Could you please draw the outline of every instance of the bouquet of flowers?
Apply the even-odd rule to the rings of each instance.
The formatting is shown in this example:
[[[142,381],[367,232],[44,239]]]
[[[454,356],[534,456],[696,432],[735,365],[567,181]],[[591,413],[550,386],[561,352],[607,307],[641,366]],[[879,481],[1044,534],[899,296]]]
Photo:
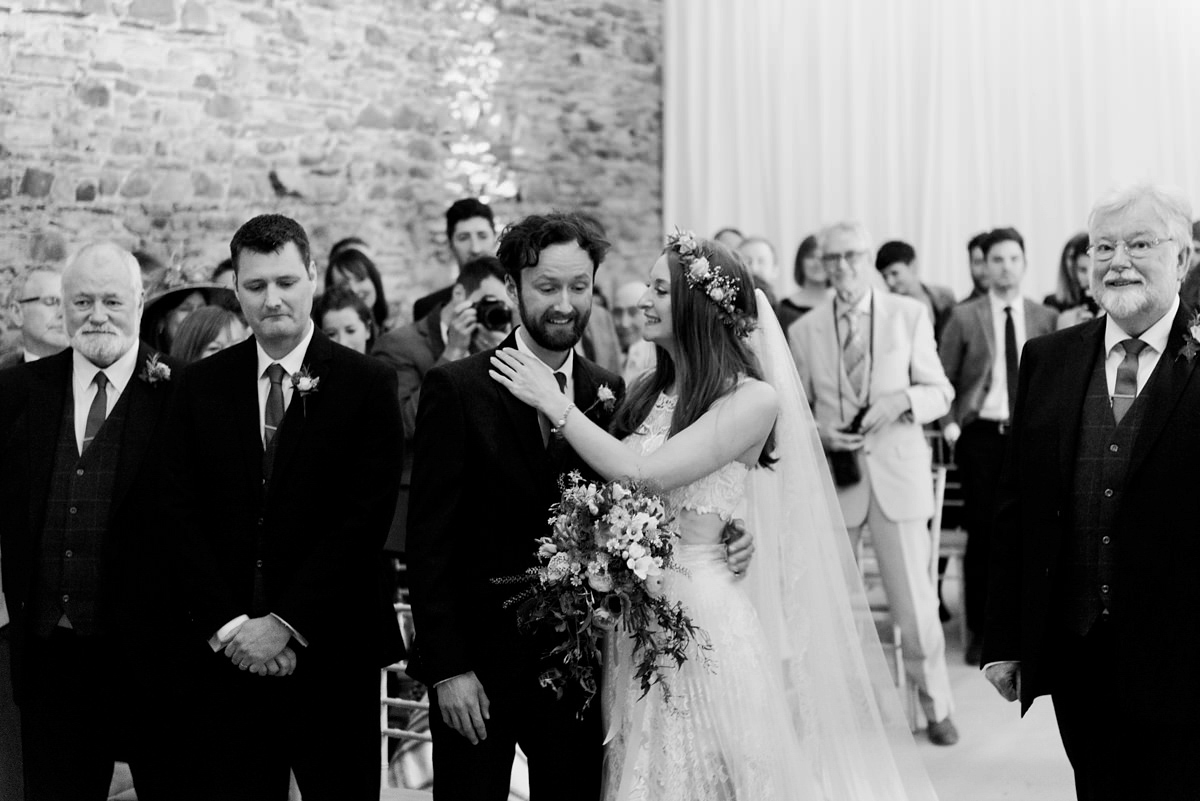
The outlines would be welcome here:
[[[706,634],[696,627],[681,603],[671,603],[662,596],[664,570],[675,569],[672,561],[674,542],[679,536],[662,500],[645,482],[613,481],[604,484],[586,483],[579,472],[571,472],[558,480],[563,495],[551,509],[552,535],[538,540],[538,567],[530,569],[531,586],[507,603],[518,604],[519,622],[525,628],[551,627],[562,637],[549,656],[560,656],[566,673],[556,667],[540,676],[542,685],[554,688],[560,698],[568,686],[575,683],[584,693],[583,709],[589,705],[598,690],[597,674],[603,636],[624,630],[634,641],[633,653],[643,696],[657,683],[669,698],[666,670],[682,666],[693,643],[701,651],[709,649]]]

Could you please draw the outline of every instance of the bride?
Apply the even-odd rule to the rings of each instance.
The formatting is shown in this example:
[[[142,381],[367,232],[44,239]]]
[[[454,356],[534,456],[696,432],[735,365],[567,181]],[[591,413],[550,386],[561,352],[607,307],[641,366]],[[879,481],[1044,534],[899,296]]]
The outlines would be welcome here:
[[[936,798],[919,759],[880,648],[810,412],[778,323],[740,260],[721,244],[677,233],[652,268],[640,305],[645,314],[644,336],[658,347],[658,368],[634,383],[615,416],[613,437],[574,409],[544,363],[509,348],[494,355],[492,376],[518,398],[546,415],[581,457],[604,479],[630,477],[649,480],[662,488],[682,534],[674,552],[682,570],[666,574],[667,598],[681,601],[713,646],[670,676],[670,700],[656,686],[644,699],[634,673],[630,637],[610,636],[605,655],[603,707],[607,724],[604,799],[760,801],[766,799],[833,801]],[[744,581],[726,571],[721,534],[726,522],[742,512],[757,540],[757,558]]]

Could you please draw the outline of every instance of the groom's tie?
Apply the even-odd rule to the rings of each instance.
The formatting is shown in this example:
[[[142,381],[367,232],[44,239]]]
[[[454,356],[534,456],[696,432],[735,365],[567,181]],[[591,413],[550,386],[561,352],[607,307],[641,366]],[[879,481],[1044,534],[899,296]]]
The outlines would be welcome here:
[[[1147,343],[1138,339],[1131,338],[1123,340],[1120,344],[1124,352],[1124,357],[1118,368],[1112,400],[1112,409],[1115,421],[1119,425],[1121,421],[1132,405],[1137,396],[1137,375],[1139,354]]]
[[[565,445],[562,435],[551,431],[554,421],[545,420],[545,436],[544,443],[546,447],[547,455],[552,458],[556,458],[562,451]],[[565,374],[555,370],[554,375],[558,383],[561,392],[565,394],[567,380]]]
[[[266,374],[270,383],[270,387],[264,410],[264,430],[263,434],[264,446],[262,465],[262,473],[264,482],[269,480],[272,472],[275,453],[274,440],[278,430],[282,423],[284,416],[284,403],[282,383],[285,372],[284,368],[278,363],[273,363],[266,369]]]

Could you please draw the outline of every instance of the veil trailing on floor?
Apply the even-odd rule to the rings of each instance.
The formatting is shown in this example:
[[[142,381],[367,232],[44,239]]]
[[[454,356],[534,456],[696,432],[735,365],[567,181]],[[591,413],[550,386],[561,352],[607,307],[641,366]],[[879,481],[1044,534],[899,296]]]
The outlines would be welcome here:
[[[755,535],[756,553],[745,582],[774,655],[783,667],[786,702],[802,747],[802,758],[809,760],[827,798],[842,801],[930,801],[937,798],[912,738],[897,690],[885,660],[810,408],[783,333],[764,294],[756,292],[760,324],[751,336],[751,346],[769,383],[775,388],[779,401],[774,468],[752,470],[746,487],[747,527]]]

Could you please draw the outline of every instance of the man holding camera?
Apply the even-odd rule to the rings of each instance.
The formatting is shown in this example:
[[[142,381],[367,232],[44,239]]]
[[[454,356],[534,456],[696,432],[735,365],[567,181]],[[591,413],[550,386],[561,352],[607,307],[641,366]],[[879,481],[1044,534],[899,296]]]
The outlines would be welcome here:
[[[448,303],[435,306],[426,316],[409,325],[394,330],[381,336],[372,354],[397,370],[401,408],[406,440],[412,439],[422,383],[427,372],[434,367],[459,360],[473,353],[497,347],[511,330],[513,314],[504,283],[504,270],[496,256],[484,255],[467,262],[461,269]]]
[[[905,296],[871,290],[872,245],[862,224],[844,221],[824,229],[819,235],[822,260],[833,281],[834,297],[793,323],[787,334],[836,481],[845,522],[856,547],[864,525],[868,526],[891,612],[900,629],[906,673],[918,691],[932,743],[954,745],[959,736],[950,716],[953,706],[935,583],[929,573],[931,541],[927,524],[933,513],[931,453],[921,427],[947,413],[954,393],[938,357],[930,316],[921,303]]]

